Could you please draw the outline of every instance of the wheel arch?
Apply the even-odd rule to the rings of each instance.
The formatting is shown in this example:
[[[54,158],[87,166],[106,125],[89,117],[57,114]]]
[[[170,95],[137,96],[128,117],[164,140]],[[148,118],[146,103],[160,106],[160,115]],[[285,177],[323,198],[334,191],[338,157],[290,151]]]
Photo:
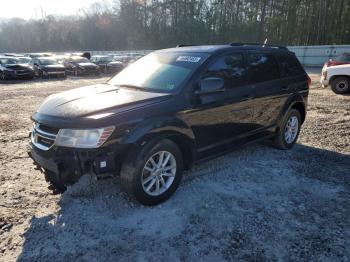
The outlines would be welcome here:
[[[301,118],[301,124],[303,124],[306,118],[306,109],[304,104],[300,102],[298,102],[294,103],[291,107],[291,109],[295,109],[299,111]]]
[[[302,96],[298,94],[294,94],[296,95],[291,96],[284,105],[284,106],[280,114],[278,121],[277,126],[280,127],[283,121],[285,115],[289,110],[294,109],[298,110],[300,112],[302,124],[303,124],[306,118],[306,102]]]
[[[350,76],[348,75],[334,75],[330,77],[329,82],[330,83],[331,83],[338,78],[342,77],[345,78],[347,78],[350,82]]]
[[[196,155],[194,134],[190,128],[183,122],[179,119],[172,119],[169,118],[165,119],[155,119],[151,121],[146,121],[136,127],[123,138],[120,142],[122,144],[126,144],[131,145],[130,150],[131,154],[135,154],[139,150],[140,150],[146,146],[149,146],[156,143],[162,139],[168,139],[175,143],[178,146],[182,153],[184,162],[184,168],[189,169],[193,164],[195,160]]]

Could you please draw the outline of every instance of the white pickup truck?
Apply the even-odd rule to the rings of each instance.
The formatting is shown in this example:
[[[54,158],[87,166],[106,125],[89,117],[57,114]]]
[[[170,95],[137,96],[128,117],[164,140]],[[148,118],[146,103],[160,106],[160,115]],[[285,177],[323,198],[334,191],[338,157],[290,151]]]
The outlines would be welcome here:
[[[329,67],[326,65],[323,67],[321,77],[321,85],[326,86],[330,85],[333,91],[337,94],[344,94],[350,92],[350,64],[344,64],[342,65],[338,65]]]

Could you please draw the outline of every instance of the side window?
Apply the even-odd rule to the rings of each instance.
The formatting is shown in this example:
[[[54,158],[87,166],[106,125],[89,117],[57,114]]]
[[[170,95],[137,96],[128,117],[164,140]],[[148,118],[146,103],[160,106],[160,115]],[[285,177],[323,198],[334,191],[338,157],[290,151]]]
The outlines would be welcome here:
[[[295,56],[287,54],[280,54],[277,56],[281,67],[281,73],[283,77],[288,77],[304,74],[304,71],[302,67],[298,61],[297,60]]]
[[[257,53],[250,53],[252,54],[248,54],[248,63],[249,77],[249,81],[252,83],[257,83],[277,79],[280,77],[278,64],[277,63],[273,55],[269,54]]]
[[[205,73],[204,77],[218,77],[224,79],[225,83],[225,88],[233,88],[240,85],[244,84],[245,80],[246,70],[244,66],[243,54],[231,54],[220,58],[208,67]]]

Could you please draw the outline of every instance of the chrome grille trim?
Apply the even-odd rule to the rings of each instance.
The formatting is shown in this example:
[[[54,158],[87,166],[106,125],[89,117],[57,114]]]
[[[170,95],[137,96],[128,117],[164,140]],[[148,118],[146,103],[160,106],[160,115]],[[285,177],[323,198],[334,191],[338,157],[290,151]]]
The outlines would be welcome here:
[[[44,151],[47,151],[54,146],[57,136],[57,134],[54,134],[43,131],[40,128],[40,124],[38,123],[34,123],[33,125],[33,129],[31,133],[31,143],[36,147]],[[40,139],[45,139],[45,140],[50,142],[51,145],[49,146],[43,145],[45,144],[40,143]]]

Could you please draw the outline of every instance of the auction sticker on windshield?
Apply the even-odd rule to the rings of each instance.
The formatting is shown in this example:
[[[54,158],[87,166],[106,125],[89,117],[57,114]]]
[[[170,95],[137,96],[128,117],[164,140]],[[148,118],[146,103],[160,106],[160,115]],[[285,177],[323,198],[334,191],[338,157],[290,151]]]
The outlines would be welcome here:
[[[176,61],[189,62],[196,63],[200,61],[201,57],[187,56],[179,56],[176,60]]]

